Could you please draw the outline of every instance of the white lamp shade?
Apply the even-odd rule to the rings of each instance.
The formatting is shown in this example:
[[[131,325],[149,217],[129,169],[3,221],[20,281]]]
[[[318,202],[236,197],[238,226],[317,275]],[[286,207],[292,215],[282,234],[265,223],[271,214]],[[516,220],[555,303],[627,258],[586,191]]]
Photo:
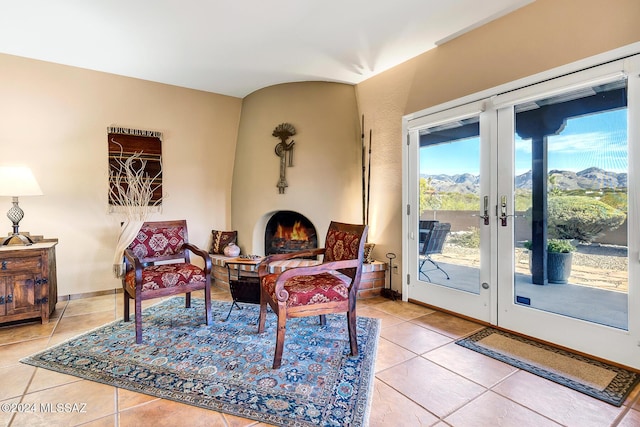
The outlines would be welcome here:
[[[42,191],[29,167],[16,166],[0,166],[0,196],[9,196],[13,197],[43,195]]]

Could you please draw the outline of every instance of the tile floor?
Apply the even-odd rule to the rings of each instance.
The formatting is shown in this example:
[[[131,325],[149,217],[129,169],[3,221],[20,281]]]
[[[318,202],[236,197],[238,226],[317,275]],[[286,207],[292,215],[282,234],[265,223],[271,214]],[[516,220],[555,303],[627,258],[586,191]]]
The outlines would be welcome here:
[[[376,373],[369,426],[438,426],[518,426],[640,426],[640,387],[635,389],[623,407],[617,408],[456,345],[454,340],[482,328],[478,324],[413,304],[376,298],[359,301],[359,315],[383,319],[376,364]],[[145,395],[22,364],[18,359],[121,317],[122,313],[122,294],[112,294],[103,296],[60,302],[50,323],[45,325],[36,322],[0,328],[0,403],[41,403],[45,402],[86,403],[83,413],[19,413],[0,412],[0,425],[9,426],[165,426],[265,426],[260,423]],[[229,300],[228,291],[216,289],[212,292],[215,299]]]

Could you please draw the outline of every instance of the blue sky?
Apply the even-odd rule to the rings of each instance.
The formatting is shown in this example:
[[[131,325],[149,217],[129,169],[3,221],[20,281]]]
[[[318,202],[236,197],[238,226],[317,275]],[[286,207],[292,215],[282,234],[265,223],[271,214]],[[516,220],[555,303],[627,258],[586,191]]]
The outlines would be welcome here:
[[[627,172],[627,110],[623,109],[569,120],[560,135],[549,138],[548,155],[548,169],[568,170],[576,172],[591,167],[596,167],[610,171],[619,172]],[[474,138],[447,144],[442,144],[420,149],[420,174],[446,174],[451,175],[463,173],[479,174],[479,138]],[[515,166],[517,176],[531,169],[531,141],[516,138]]]

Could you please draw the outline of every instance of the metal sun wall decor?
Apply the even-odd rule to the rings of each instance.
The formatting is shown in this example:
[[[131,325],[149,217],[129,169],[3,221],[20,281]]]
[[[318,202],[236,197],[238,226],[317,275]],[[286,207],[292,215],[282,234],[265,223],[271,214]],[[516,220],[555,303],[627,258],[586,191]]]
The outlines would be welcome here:
[[[275,154],[280,157],[280,176],[277,185],[280,194],[284,194],[288,184],[286,180],[286,167],[289,166],[289,167],[293,166],[293,150],[295,141],[291,140],[291,142],[287,144],[287,139],[296,134],[295,128],[290,123],[282,123],[277,126],[271,135],[278,138],[282,141],[275,146]]]

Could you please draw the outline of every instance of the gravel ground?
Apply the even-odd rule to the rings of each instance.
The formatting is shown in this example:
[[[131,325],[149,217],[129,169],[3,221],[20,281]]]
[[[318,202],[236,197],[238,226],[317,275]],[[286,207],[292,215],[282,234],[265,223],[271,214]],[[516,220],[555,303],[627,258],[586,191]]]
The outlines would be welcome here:
[[[573,254],[572,271],[569,281],[574,284],[621,292],[628,292],[628,285],[626,248],[602,246],[597,247],[580,245]],[[440,261],[477,268],[479,264],[479,249],[456,246],[447,243],[442,254],[433,257]],[[529,274],[529,252],[523,248],[516,248],[515,256],[516,266],[516,271],[523,274]]]
[[[609,270],[623,271],[627,271],[628,265],[628,259],[625,257],[601,255],[587,254],[576,252],[573,256],[573,261],[574,265],[591,267]]]
[[[608,270],[627,271],[628,265],[627,252],[627,248],[618,246],[608,245],[581,245],[577,246],[577,251],[573,253],[573,264],[579,266],[584,266]],[[479,260],[478,249],[455,246],[446,243],[443,255],[459,257],[467,261],[465,264],[476,262]],[[516,248],[516,260],[526,256],[528,252],[524,249],[520,248]]]

